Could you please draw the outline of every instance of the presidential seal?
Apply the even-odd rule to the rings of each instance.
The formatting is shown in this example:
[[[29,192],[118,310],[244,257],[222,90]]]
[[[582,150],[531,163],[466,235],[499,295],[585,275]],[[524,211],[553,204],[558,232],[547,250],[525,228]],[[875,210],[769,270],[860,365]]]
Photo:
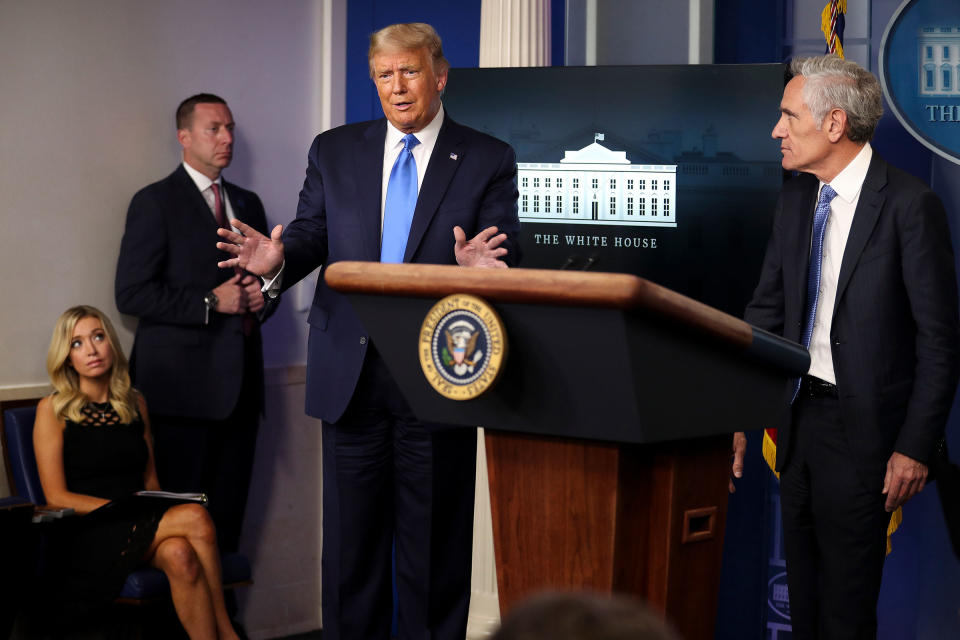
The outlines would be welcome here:
[[[442,396],[455,400],[468,400],[478,397],[492,387],[502,371],[507,351],[506,334],[501,320],[493,308],[480,298],[465,294],[454,294],[441,299],[429,311],[421,326],[418,349],[422,370],[429,384]]]

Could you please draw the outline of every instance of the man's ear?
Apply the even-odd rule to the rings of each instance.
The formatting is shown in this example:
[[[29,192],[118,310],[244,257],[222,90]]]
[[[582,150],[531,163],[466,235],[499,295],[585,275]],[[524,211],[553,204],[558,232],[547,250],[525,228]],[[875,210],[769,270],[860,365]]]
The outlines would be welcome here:
[[[190,141],[190,131],[187,129],[177,129],[177,139],[181,146],[185,148],[189,147]]]
[[[443,92],[447,83],[448,77],[449,68],[444,68],[443,70],[436,74],[437,84],[437,91],[441,93]]]
[[[847,115],[842,109],[834,108],[828,114],[825,120],[825,128],[830,142],[835,143],[844,138],[846,134],[847,122]]]

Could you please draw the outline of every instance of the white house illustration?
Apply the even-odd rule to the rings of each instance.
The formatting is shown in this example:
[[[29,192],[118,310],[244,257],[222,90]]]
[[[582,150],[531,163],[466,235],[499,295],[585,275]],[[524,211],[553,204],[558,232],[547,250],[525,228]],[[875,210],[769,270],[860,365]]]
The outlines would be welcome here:
[[[613,151],[602,145],[604,134],[598,132],[593,143],[579,150],[565,152],[560,163],[518,163],[519,200],[519,216],[522,222],[546,222],[572,224],[616,225],[676,227],[676,188],[677,164],[631,164],[624,151]]]
[[[939,26],[937,27],[922,27],[918,38],[919,54],[919,91],[922,96],[960,96],[960,27]]]

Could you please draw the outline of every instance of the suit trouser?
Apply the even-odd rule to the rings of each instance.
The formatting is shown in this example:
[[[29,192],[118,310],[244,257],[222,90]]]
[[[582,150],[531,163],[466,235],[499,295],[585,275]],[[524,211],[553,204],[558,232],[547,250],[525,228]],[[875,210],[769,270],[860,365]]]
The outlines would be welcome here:
[[[839,401],[835,398],[812,398],[801,394],[794,404],[789,458],[781,472],[781,492],[784,539],[793,638],[797,640],[872,639],[876,637],[877,625],[876,612],[886,548],[886,531],[891,515],[884,510],[885,495],[870,489],[855,465],[840,413]]]
[[[324,640],[389,639],[392,607],[391,578],[391,548],[395,537],[399,619],[398,630],[400,639],[464,640],[470,597],[476,444],[475,428],[442,428],[417,421],[383,362],[371,344],[355,393],[345,414],[336,424],[323,423],[323,506],[322,607]]]
[[[161,487],[165,490],[181,492],[205,492],[209,498],[209,511],[216,525],[219,548],[224,552],[237,552],[252,473],[260,416],[261,398],[260,377],[251,367],[260,365],[256,357],[248,357],[238,402],[229,416],[222,420],[214,420],[177,416],[151,415],[151,424],[154,437],[157,472]]]

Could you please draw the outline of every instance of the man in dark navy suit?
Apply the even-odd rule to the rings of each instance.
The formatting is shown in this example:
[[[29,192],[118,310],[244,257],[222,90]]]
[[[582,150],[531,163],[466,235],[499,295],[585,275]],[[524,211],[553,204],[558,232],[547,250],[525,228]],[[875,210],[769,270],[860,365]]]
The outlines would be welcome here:
[[[425,425],[413,414],[346,298],[328,288],[321,276],[309,315],[310,328],[306,412],[323,420],[323,634],[329,640],[388,639],[391,605],[390,547],[395,535],[400,638],[464,639],[469,604],[476,439],[476,430]],[[339,127],[317,136],[311,148],[296,219],[283,231],[278,225],[269,239],[242,223],[234,224],[243,234],[219,231],[228,242],[217,245],[237,256],[220,266],[245,268],[287,288],[318,266],[344,260],[427,263],[495,267],[516,263],[518,230],[515,153],[507,144],[454,122],[440,104],[450,65],[443,56],[440,39],[429,24],[392,24],[372,35],[368,63],[386,118]]]
[[[883,110],[878,79],[857,64],[833,55],[793,60],[773,136],[780,141],[783,168],[801,173],[783,186],[758,286],[744,316],[748,322],[805,345],[811,353],[810,370],[784,392],[786,411],[778,432],[776,466],[781,478],[783,531],[794,639],[876,638],[876,611],[891,514],[925,486],[930,458],[942,436],[957,386],[960,345],[956,275],[946,214],[939,198],[922,182],[886,163],[868,144]],[[743,435],[734,439],[734,476],[742,473]]]
[[[151,413],[158,476],[164,489],[176,491],[202,491],[208,494],[222,550],[236,551],[250,482],[258,424],[263,405],[263,372],[260,324],[278,304],[263,297],[260,280],[247,272],[219,270],[213,263],[227,256],[215,249],[216,231],[231,216],[266,232],[265,210],[256,194],[224,181],[220,173],[232,160],[234,120],[224,100],[212,94],[198,94],[183,101],[176,111],[177,137],[183,149],[183,162],[170,176],[139,191],[130,202],[117,268],[115,292],[118,311],[140,318],[130,362],[134,385],[145,395]]]

